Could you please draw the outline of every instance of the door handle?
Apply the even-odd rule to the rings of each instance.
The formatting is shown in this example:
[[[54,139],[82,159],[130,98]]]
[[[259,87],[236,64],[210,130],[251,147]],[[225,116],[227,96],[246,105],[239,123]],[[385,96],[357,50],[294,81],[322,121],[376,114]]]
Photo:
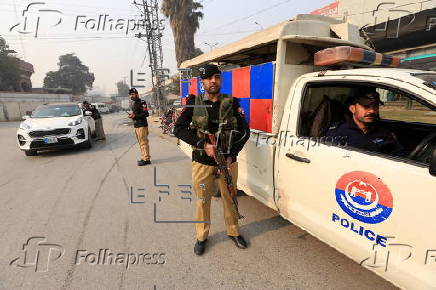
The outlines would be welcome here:
[[[307,158],[300,157],[290,153],[286,153],[286,155],[285,156],[296,161],[306,163],[311,163],[311,161]]]

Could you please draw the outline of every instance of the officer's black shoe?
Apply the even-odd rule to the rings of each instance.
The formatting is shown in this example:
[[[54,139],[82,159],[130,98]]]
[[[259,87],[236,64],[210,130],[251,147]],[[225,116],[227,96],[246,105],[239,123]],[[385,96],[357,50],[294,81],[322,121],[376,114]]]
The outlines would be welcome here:
[[[151,161],[150,160],[146,160],[145,163],[146,165],[150,165],[151,163]]]
[[[206,246],[206,244],[207,240],[203,241],[198,241],[197,239],[197,243],[196,241],[194,248],[194,253],[199,256],[203,254],[205,250]]]
[[[139,166],[143,166],[147,165],[146,161],[142,160],[138,160],[140,161],[137,161],[137,165]]]
[[[243,249],[247,248],[247,243],[243,237],[241,236],[228,236],[235,244],[238,248]]]

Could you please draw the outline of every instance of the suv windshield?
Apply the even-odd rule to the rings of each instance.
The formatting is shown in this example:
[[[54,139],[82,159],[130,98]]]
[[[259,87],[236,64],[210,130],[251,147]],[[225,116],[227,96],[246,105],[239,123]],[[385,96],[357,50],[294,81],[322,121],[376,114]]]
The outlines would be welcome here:
[[[78,105],[46,105],[44,106],[38,107],[34,112],[33,110],[31,117],[34,118],[42,118],[63,117],[68,117],[77,116],[82,114],[82,112]]]

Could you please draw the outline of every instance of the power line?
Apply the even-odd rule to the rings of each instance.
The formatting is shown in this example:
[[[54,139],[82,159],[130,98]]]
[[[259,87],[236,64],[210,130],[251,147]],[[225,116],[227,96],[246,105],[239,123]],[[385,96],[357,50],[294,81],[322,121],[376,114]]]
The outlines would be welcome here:
[[[40,35],[36,38],[32,35],[27,34],[23,35],[24,34],[14,35],[0,35],[1,38],[13,40],[15,39],[32,40],[37,40],[42,39],[40,40],[51,39],[60,39],[58,40],[67,39],[76,39],[99,38],[132,38],[135,36],[131,35],[132,36],[127,35],[123,32],[109,32],[105,33],[92,34],[94,33],[86,34],[67,33],[53,34],[47,34],[46,36],[39,34]],[[248,30],[246,31],[240,31],[224,33],[220,33],[212,34],[214,33],[206,34],[197,34],[200,36],[221,36],[232,35],[256,32],[258,30]],[[139,40],[146,42],[145,40],[141,39]]]
[[[241,34],[246,33],[250,33],[257,32],[257,30],[249,30],[245,31],[230,32],[224,33],[199,33],[198,35],[202,36],[209,35],[213,36],[228,35]]]
[[[214,30],[217,29],[219,29],[233,24],[240,21],[245,20],[252,17],[262,13],[270,10],[279,6],[287,3],[293,1],[291,0],[287,0],[282,2],[281,2],[274,5],[260,10],[252,14],[235,20],[230,22],[214,28]]]
[[[358,13],[349,14],[346,16],[353,16],[365,14],[381,11],[387,11],[389,12],[393,8],[398,8],[410,5],[421,4],[427,2],[431,2],[435,0],[426,0],[422,1],[413,3],[410,3],[399,5],[394,6],[389,9],[379,9],[375,10],[373,9],[369,11],[366,11]],[[386,4],[390,4],[392,3],[388,3]],[[392,11],[396,11],[394,10],[392,10]],[[414,13],[416,13],[415,11]],[[413,14],[412,12],[411,14]],[[421,8],[422,10],[422,7]]]
[[[128,11],[132,13],[132,14],[130,14],[122,12],[119,14],[109,14],[109,12],[105,11],[103,11],[103,13],[96,11],[92,11],[92,12],[80,10],[81,11],[66,10],[62,9],[62,12],[60,9],[59,12],[61,12],[61,15],[74,17],[81,16],[90,16],[91,13],[100,13],[96,16],[107,14],[113,18],[121,18],[126,17],[124,18],[133,17],[139,17],[140,15],[133,14],[135,12],[133,11]],[[40,11],[34,10],[36,11],[32,11],[30,10],[25,12],[27,13],[25,14],[35,15],[40,14]],[[12,10],[2,9],[1,8],[0,13],[5,12],[9,12],[13,13],[16,11]],[[23,9],[26,7],[22,7]],[[93,15],[91,16],[95,16],[97,15]]]
[[[124,31],[122,32],[117,32],[97,33],[88,33],[84,34],[76,33],[69,33],[49,34],[38,34],[38,36],[36,39],[44,37],[48,37],[52,38],[59,37],[59,38],[66,37],[98,37],[103,36],[101,37],[110,36],[122,36],[127,37],[130,35],[126,35]],[[9,34],[7,35],[3,35],[2,37],[8,38],[19,37],[34,38],[34,36],[29,34],[20,34],[16,35],[14,34]],[[133,35],[129,36],[133,38]]]
[[[78,7],[91,8],[102,9],[111,10],[131,12],[132,8],[130,9],[125,9],[113,7],[101,6],[96,6],[80,5],[67,3],[63,4],[55,3],[50,3],[50,6],[62,6],[66,5],[67,6]],[[0,3],[0,7],[1,5],[6,6],[13,6],[12,4],[4,3]],[[24,8],[28,6],[27,4],[25,5],[17,5],[17,7],[20,7]]]
[[[114,39],[119,38],[126,39],[131,38],[129,39],[134,39],[134,37],[132,36],[95,36],[75,37],[42,37],[34,38],[31,36],[30,36],[26,39],[23,40],[59,40],[78,39],[90,39],[94,38],[103,39]],[[17,40],[17,38],[5,37],[1,37],[7,40],[9,39],[16,40]],[[22,39],[18,37],[19,41],[20,40]]]

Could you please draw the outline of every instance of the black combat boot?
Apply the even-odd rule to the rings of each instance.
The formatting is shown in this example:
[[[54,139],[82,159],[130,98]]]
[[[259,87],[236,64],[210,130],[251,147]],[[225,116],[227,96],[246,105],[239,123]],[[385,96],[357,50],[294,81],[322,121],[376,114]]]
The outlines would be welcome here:
[[[229,236],[229,237],[235,244],[238,248],[242,249],[246,249],[247,247],[247,243],[243,237],[241,236]]]
[[[198,241],[197,239],[197,243],[196,241],[194,248],[194,253],[199,256],[200,256],[204,253],[206,246],[206,244],[207,240],[203,241]]]

